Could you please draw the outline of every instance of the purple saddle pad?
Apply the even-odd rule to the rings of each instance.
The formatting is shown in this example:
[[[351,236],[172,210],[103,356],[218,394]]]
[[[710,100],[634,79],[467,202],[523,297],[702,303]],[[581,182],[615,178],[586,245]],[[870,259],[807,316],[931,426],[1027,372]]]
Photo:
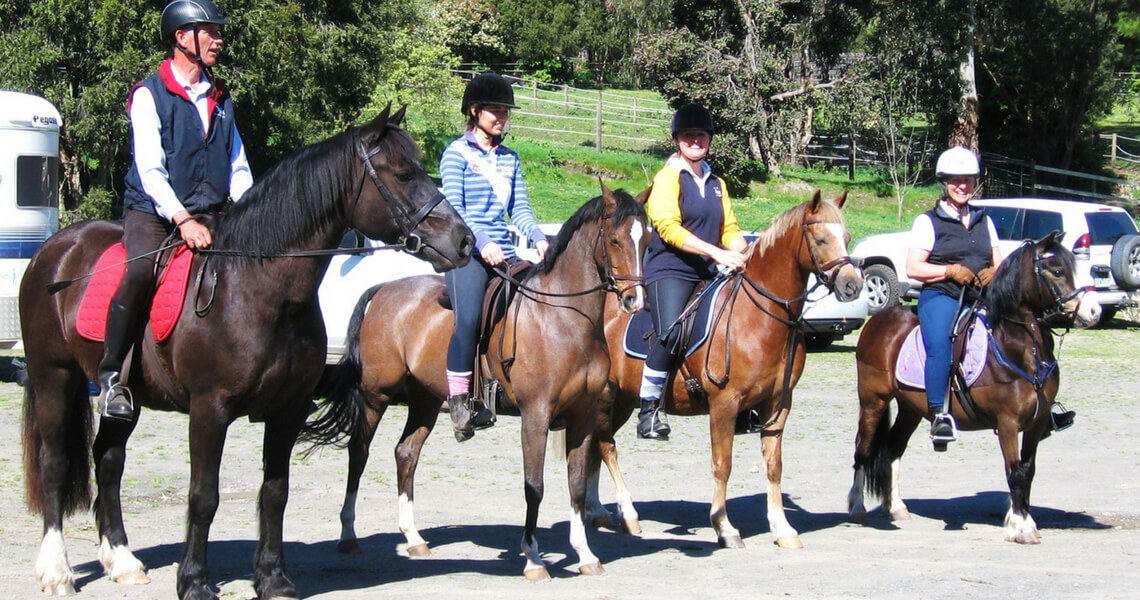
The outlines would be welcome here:
[[[900,350],[895,372],[896,378],[900,384],[914,388],[925,389],[925,380],[924,371],[926,356],[920,328],[916,326],[907,336]],[[962,363],[968,387],[976,382],[984,370],[987,357],[987,335],[985,326],[978,320],[974,320],[967,330],[967,348]]]

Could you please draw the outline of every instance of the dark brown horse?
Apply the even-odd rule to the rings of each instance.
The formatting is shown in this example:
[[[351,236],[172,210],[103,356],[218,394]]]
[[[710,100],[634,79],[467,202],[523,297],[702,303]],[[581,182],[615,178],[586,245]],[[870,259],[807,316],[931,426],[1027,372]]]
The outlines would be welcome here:
[[[169,340],[156,345],[149,325],[138,346],[128,382],[138,406],[189,413],[190,479],[186,538],[177,578],[178,596],[184,599],[217,598],[209,587],[206,557],[208,532],[219,504],[218,475],[228,425],[241,416],[265,423],[263,480],[258,503],[260,540],[255,558],[254,585],[260,598],[286,598],[298,596],[286,572],[282,543],[283,516],[287,499],[290,454],[311,406],[312,392],[323,369],[327,341],[316,293],[330,256],[295,256],[299,252],[335,248],[349,227],[382,241],[418,240],[419,253],[441,271],[467,262],[473,243],[471,233],[439,193],[419,162],[419,149],[399,126],[404,114],[385,111],[373,121],[298,151],[265,174],[240,202],[214,222],[214,253],[196,256],[190,279],[202,283],[188,293],[183,315]],[[103,347],[76,335],[76,310],[86,288],[86,278],[102,251],[122,238],[120,225],[94,220],[66,228],[45,242],[31,261],[21,287],[20,308],[27,358],[24,422],[26,500],[30,509],[43,514],[44,534],[34,571],[44,593],[74,594],[76,580],[67,559],[62,529],[64,516],[91,505],[90,468],[93,459],[97,492],[93,505],[100,541],[99,558],[109,578],[120,583],[146,583],[145,567],[128,548],[119,498],[128,438],[137,423],[101,422],[92,446],[93,413],[87,391]],[[51,295],[48,285],[76,282]]]
[[[856,298],[862,287],[862,275],[847,255],[848,238],[841,209],[847,195],[831,201],[821,200],[818,190],[813,199],[784,212],[748,249],[746,266],[715,298],[713,330],[705,344],[685,359],[683,370],[699,381],[704,394],[690,394],[681,376],[675,377],[663,408],[671,415],[709,415],[714,487],[710,516],[721,547],[743,547],[740,535],[727,518],[726,488],[731,469],[734,428],[738,413],[754,408],[767,419],[762,436],[768,480],[768,517],[771,530],[780,546],[800,547],[798,534],[785,519],[780,483],[782,474],[782,434],[791,406],[791,394],[804,366],[804,343],[800,323],[809,273],[814,273],[845,302]],[[627,531],[640,532],[637,514],[618,465],[614,435],[637,407],[643,361],[627,356],[622,349],[622,337],[630,316],[618,312],[612,304],[606,307],[606,332],[612,364],[608,386],[600,401],[596,445],[590,456],[589,515],[596,524],[613,519],[597,497],[599,463],[604,459],[615,482],[618,504]]]
[[[1050,409],[1058,390],[1059,378],[1050,323],[1060,315],[1082,328],[1096,323],[1100,310],[1096,302],[1074,290],[1072,253],[1058,242],[1056,232],[1037,242],[1026,242],[1003,261],[984,294],[985,321],[989,326],[989,356],[979,380],[968,390],[977,408],[972,418],[955,397],[951,403],[953,414],[961,430],[995,429],[999,439],[1010,495],[1010,507],[1005,519],[1005,539],[1021,543],[1039,544],[1040,536],[1030,513],[1029,494],[1036,467],[1035,456],[1038,443],[1049,429]],[[856,351],[860,413],[855,455],[854,480],[848,498],[849,516],[856,523],[865,519],[864,490],[880,497],[883,507],[894,521],[911,517],[898,490],[900,462],[912,433],[929,413],[924,390],[901,385],[894,376],[900,349],[907,334],[919,324],[913,308],[898,306],[874,315],[862,329]],[[897,401],[898,413],[892,425],[888,414],[892,400]],[[1022,432],[1020,456],[1018,450],[1018,432]]]
[[[636,200],[623,191],[611,192],[603,187],[603,194],[582,206],[564,225],[543,263],[532,270],[486,342],[485,358],[490,377],[502,383],[506,401],[518,410],[522,420],[522,449],[527,510],[522,548],[526,558],[525,575],[532,580],[549,578],[535,539],[539,505],[543,496],[543,470],[551,420],[560,416],[566,424],[568,472],[572,510],[570,543],[578,555],[581,574],[600,574],[603,566],[588,546],[583,521],[585,498],[585,460],[597,414],[596,400],[604,385],[610,364],[601,323],[607,290],[617,291],[614,302],[630,313],[641,309],[644,294],[641,285],[641,258],[649,237],[642,199]],[[347,394],[355,401],[349,405],[336,398],[333,408],[357,405],[364,419],[349,418],[357,426],[350,439],[349,477],[342,518],[341,550],[357,549],[354,524],[356,495],[376,426],[400,388],[407,391],[408,419],[396,449],[399,499],[399,524],[411,556],[427,556],[427,543],[419,534],[413,515],[415,473],[422,446],[435,425],[447,390],[445,371],[446,350],[453,328],[453,315],[439,303],[446,287],[439,276],[418,276],[382,284],[364,294],[349,325],[346,353],[340,364],[340,386],[329,398]],[[325,421],[344,420],[327,414]],[[620,281],[634,282],[619,288]]]

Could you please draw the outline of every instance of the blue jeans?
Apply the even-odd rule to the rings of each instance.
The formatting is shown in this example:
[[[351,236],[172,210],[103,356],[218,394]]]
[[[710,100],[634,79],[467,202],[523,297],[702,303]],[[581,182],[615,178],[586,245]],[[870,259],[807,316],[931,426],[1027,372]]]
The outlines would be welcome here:
[[[479,331],[484,296],[490,279],[493,275],[492,268],[480,259],[473,257],[467,265],[445,272],[445,279],[454,314],[455,326],[447,351],[447,370],[460,373],[473,371],[479,338]]]
[[[932,412],[937,413],[943,409],[952,367],[952,345],[950,334],[957,315],[958,300],[939,290],[928,289],[920,293],[917,309],[926,356],[924,373],[925,377],[925,389],[929,407]]]

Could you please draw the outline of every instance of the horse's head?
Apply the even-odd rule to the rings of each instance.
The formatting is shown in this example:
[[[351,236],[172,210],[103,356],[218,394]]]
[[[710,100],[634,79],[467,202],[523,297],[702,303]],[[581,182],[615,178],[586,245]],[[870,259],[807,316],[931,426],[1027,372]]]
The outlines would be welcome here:
[[[614,290],[619,295],[619,305],[625,313],[635,313],[643,308],[645,301],[643,259],[650,237],[644,205],[651,187],[634,198],[623,190],[611,191],[600,180],[605,209],[599,234],[601,241],[599,250],[606,266],[607,276]]]
[[[354,135],[355,150],[363,168],[360,180],[360,190],[348,212],[349,224],[369,237],[391,243],[402,241],[408,251],[430,262],[438,272],[466,264],[474,246],[474,237],[456,212],[441,194],[422,166],[419,148],[400,126],[405,113],[404,107],[391,115],[389,106],[375,118],[357,129]]]
[[[802,227],[804,243],[799,254],[800,264],[815,274],[819,280],[831,290],[841,302],[853,301],[863,289],[863,274],[853,263],[847,251],[850,235],[847,231],[841,209],[846,199],[846,191],[833,200],[823,200],[818,189],[811,200],[804,204]]]
[[[1071,252],[1059,242],[1064,233],[1054,231],[1040,240],[1028,240],[1002,262],[986,292],[990,307],[999,315],[1013,314],[1021,308],[1029,310],[1037,320],[1047,323],[1071,323],[1079,327],[1090,327],[1099,320],[1101,310],[1099,304],[1074,283],[1075,260]]]

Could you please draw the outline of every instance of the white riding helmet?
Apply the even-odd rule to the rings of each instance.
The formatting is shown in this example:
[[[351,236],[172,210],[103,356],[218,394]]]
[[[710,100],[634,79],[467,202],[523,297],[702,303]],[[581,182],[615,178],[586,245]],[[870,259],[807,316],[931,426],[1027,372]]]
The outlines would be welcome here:
[[[940,178],[955,176],[980,176],[980,168],[978,159],[972,151],[962,146],[954,146],[943,152],[939,157],[936,164],[936,175]]]

